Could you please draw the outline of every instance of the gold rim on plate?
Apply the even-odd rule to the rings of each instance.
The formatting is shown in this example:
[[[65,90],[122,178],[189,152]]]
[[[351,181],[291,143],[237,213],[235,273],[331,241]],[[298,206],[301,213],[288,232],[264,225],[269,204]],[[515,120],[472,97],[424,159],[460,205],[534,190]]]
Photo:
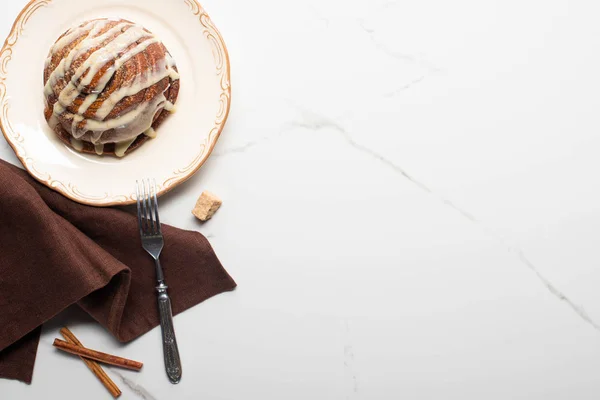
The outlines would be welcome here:
[[[28,21],[37,11],[53,2],[55,0],[31,0],[18,15],[8,36],[0,52],[0,129],[19,160],[31,176],[48,187],[77,202],[94,206],[103,206],[126,205],[136,202],[134,192],[127,195],[113,195],[106,193],[103,197],[83,194],[74,184],[62,182],[53,178],[50,174],[40,171],[35,167],[34,160],[28,157],[23,146],[24,138],[17,132],[13,128],[8,117],[9,105],[5,81],[8,73],[7,68],[12,56],[13,48],[22,34]],[[159,195],[165,194],[194,175],[206,161],[210,155],[225,125],[229,114],[231,101],[230,68],[229,55],[224,40],[206,12],[197,0],[183,0],[193,14],[204,28],[203,34],[213,48],[213,55],[215,59],[216,69],[222,91],[219,98],[220,106],[212,127],[204,144],[200,145],[199,152],[191,163],[172,172],[170,176],[163,181],[157,183]]]

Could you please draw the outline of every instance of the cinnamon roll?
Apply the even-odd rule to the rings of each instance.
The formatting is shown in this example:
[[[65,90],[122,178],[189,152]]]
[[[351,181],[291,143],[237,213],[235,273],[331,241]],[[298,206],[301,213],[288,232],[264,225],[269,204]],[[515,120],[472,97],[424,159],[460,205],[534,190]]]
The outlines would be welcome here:
[[[87,153],[111,154],[121,157],[137,148],[156,134],[155,130],[174,109],[179,90],[179,73],[173,58],[159,39],[145,28],[126,20],[96,19],[81,24],[66,31],[52,46],[45,64],[44,77],[45,117],[50,126],[62,141],[76,150]]]

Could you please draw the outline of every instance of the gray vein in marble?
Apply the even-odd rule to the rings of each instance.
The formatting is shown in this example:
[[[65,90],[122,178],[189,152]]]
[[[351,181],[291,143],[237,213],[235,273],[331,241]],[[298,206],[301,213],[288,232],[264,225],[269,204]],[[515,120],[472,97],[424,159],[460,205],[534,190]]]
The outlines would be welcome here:
[[[421,82],[425,79],[426,75],[421,75],[421,76],[415,79],[400,87],[395,90],[384,94],[384,97],[392,97],[400,93],[409,89],[415,85]]]
[[[550,293],[565,303],[581,318],[595,329],[600,331],[600,327],[585,311],[582,307],[577,305],[540,273],[539,269],[528,259],[522,249],[514,246],[507,245],[504,239],[488,228],[470,213],[455,204],[450,200],[437,194],[426,185],[415,178],[398,165],[377,152],[355,141],[345,128],[335,121],[324,116],[292,104],[298,110],[302,117],[300,121],[292,121],[287,124],[287,128],[279,132],[278,136],[287,131],[292,127],[302,128],[317,131],[323,129],[331,129],[338,132],[350,146],[378,161],[392,170],[425,192],[438,198],[440,202],[457,212],[463,217],[473,223],[478,225],[489,235],[504,245],[518,256],[520,262],[529,268]],[[273,137],[266,137],[258,141],[248,143],[239,147],[224,151],[221,155],[244,152],[248,149],[256,146],[271,139]]]
[[[485,229],[484,225],[470,213],[454,204],[452,201],[436,194],[428,187],[410,175],[403,169],[378,153],[362,145],[355,142],[348,134],[344,132],[345,139],[350,145],[378,160],[401,175],[426,192],[437,197],[442,203],[453,209],[471,222],[482,226],[486,232],[496,239],[504,243],[500,238],[488,229]],[[530,261],[525,254],[520,248],[508,246],[509,250],[513,251],[517,254],[520,261],[535,273],[536,276],[551,293],[560,300],[564,302],[578,315],[596,329],[600,331],[600,326],[592,320],[582,307],[578,306],[571,300],[545,277],[539,271]]]
[[[147,400],[156,400],[156,398],[149,393],[144,387],[134,382],[126,377],[116,370],[111,368],[111,372],[118,376],[126,386],[132,390],[136,395],[142,399]]]
[[[504,244],[504,241],[488,229],[470,213],[459,207],[449,200],[436,194],[428,187],[408,174],[406,171],[378,153],[364,146],[357,143],[346,133],[344,135],[348,143],[357,149],[369,155],[378,160],[401,175],[426,192],[437,197],[444,204],[453,209],[471,222],[482,226],[487,233]],[[539,271],[530,261],[525,254],[520,248],[508,246],[509,250],[515,252],[521,262],[534,272],[536,276],[551,293],[560,300],[564,302],[578,315],[596,329],[600,331],[600,326],[592,320],[582,307],[578,306],[544,276]]]
[[[282,125],[274,134],[271,134],[255,140],[246,142],[246,143],[228,148],[222,150],[216,151],[210,156],[215,157],[221,157],[233,154],[239,154],[244,153],[248,150],[263,144],[283,135],[289,132],[294,128],[298,127],[311,129],[313,128],[307,127],[302,125],[302,122],[292,121]],[[298,108],[297,105],[293,107]]]
[[[322,115],[320,115],[306,109],[296,106],[302,117],[302,120],[290,123],[295,126],[315,131],[328,128],[338,131],[349,145],[357,150],[370,156],[378,160],[420,188],[428,193],[433,193],[428,187],[411,176],[403,169],[378,153],[356,142],[346,130],[338,123]]]
[[[343,137],[348,144],[357,150],[377,160],[405,178],[417,186],[424,191],[431,194],[433,193],[429,187],[414,178],[409,174],[402,168],[389,160],[378,153],[363,145],[358,143],[344,130],[341,131]]]
[[[418,59],[413,55],[400,52],[396,51],[390,49],[382,43],[377,40],[375,36],[376,30],[365,25],[365,19],[357,19],[358,24],[363,31],[367,33],[371,41],[375,46],[379,50],[391,57],[398,60],[406,62],[414,63],[418,63]]]
[[[457,212],[463,217],[483,229],[487,234],[506,246],[508,250],[515,253],[518,257],[519,261],[530,269],[551,294],[561,301],[565,302],[576,314],[595,329],[600,331],[600,327],[585,311],[583,307],[577,305],[545,277],[539,270],[526,256],[522,249],[507,244],[505,240],[491,229],[487,227],[470,213],[455,204],[450,200],[439,195],[422,182],[415,178],[400,166],[368,147],[355,141],[345,128],[339,123],[323,115],[313,112],[289,101],[287,102],[300,113],[301,119],[291,121],[276,135],[268,136],[256,141],[223,151],[220,155],[236,153],[242,153],[251,148],[270,140],[275,136],[279,136],[295,127],[316,131],[324,129],[329,129],[339,132],[348,145],[378,161],[425,192],[438,198],[440,202]]]
[[[381,5],[380,8],[381,10],[386,9],[392,6],[397,4],[397,1],[387,1]]]
[[[405,53],[391,49],[383,43],[378,40],[376,36],[376,29],[368,26],[365,19],[361,18],[356,20],[360,28],[368,35],[370,40],[377,49],[390,57],[400,61],[418,65],[423,68],[429,73],[436,73],[442,70],[434,65],[421,54],[411,54]],[[418,79],[419,80],[425,79],[424,78]]]
[[[526,266],[532,270],[537,277],[551,293],[565,303],[578,315],[597,330],[600,331],[600,327],[586,312],[583,307],[577,305],[555,286],[544,276],[540,273],[538,268],[532,263],[520,248],[512,248],[519,258]]]
[[[588,323],[595,329],[600,331],[600,327],[585,311],[582,307],[578,306],[544,276],[540,272],[538,268],[528,259],[522,249],[515,246],[508,245],[503,238],[495,233],[476,218],[472,214],[453,203],[452,201],[436,193],[426,185],[418,180],[408,173],[401,167],[377,152],[355,141],[349,133],[339,123],[324,116],[313,112],[298,106],[296,106],[302,117],[302,121],[293,123],[295,126],[313,130],[317,130],[328,128],[338,131],[350,146],[378,161],[412,183],[425,192],[436,197],[445,205],[451,208],[471,222],[479,226],[489,235],[504,245],[508,247],[508,250],[517,254],[519,261],[533,271],[538,279],[555,297],[564,302],[581,318]]]
[[[221,157],[230,154],[239,153],[243,153],[248,149],[253,147],[267,140],[267,138],[265,138],[255,141],[250,141],[241,145],[232,147],[221,151],[214,152],[211,157]]]
[[[295,122],[292,122],[281,125],[274,134],[267,135],[255,140],[249,141],[243,144],[236,146],[217,151],[212,154],[212,157],[221,157],[233,154],[239,154],[244,153],[248,150],[257,146],[261,145],[285,134],[289,132],[293,128],[297,126]]]
[[[474,223],[479,224],[480,224],[480,221],[479,221],[471,214],[465,210],[457,206],[451,201],[440,196],[437,196],[442,203],[449,207],[453,209],[460,214],[465,218]]]
[[[356,372],[354,370],[354,350],[352,345],[349,340],[350,331],[348,321],[347,319],[344,320],[345,328],[346,343],[344,346],[344,363],[345,375],[347,378],[348,382],[346,399],[348,400],[353,397],[358,393],[359,386],[358,385],[358,380]]]
[[[313,15],[316,20],[323,22],[325,27],[328,28],[330,23],[329,19],[321,15],[315,7],[314,5],[310,5],[309,8],[310,11]]]

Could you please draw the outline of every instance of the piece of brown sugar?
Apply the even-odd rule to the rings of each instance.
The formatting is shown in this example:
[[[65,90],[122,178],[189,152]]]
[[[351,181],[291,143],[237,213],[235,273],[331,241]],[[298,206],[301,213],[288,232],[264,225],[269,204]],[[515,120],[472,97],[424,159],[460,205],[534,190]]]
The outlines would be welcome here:
[[[222,205],[222,201],[215,195],[207,191],[204,191],[199,198],[192,212],[195,217],[202,221],[208,221],[216,212],[220,207]]]

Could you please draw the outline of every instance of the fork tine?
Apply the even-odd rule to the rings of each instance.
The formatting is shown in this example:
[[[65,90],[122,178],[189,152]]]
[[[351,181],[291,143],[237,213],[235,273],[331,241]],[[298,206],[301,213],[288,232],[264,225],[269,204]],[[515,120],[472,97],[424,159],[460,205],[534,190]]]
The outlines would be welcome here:
[[[136,197],[137,205],[138,223],[140,234],[143,235],[142,219],[142,215],[141,210],[142,212],[141,197],[140,192],[139,181],[136,180]]]
[[[151,228],[149,224],[148,213],[148,206],[147,202],[148,194],[145,180],[142,180],[143,196],[142,202],[143,206],[143,210],[144,228],[145,234],[151,234]]]
[[[156,182],[157,181],[153,180],[153,198],[155,214],[155,219],[156,223],[157,231],[160,235],[162,233],[158,210],[157,190],[156,186]]]
[[[148,213],[150,226],[151,234],[156,234],[156,230],[155,226],[153,213],[154,213],[153,207],[152,194],[152,187],[149,179],[146,180],[147,184],[147,198],[146,196],[148,207]]]
[[[157,232],[154,215],[154,206],[152,196],[152,187],[151,183],[149,179],[147,179],[148,189],[148,195],[149,215],[153,234],[156,234]]]

